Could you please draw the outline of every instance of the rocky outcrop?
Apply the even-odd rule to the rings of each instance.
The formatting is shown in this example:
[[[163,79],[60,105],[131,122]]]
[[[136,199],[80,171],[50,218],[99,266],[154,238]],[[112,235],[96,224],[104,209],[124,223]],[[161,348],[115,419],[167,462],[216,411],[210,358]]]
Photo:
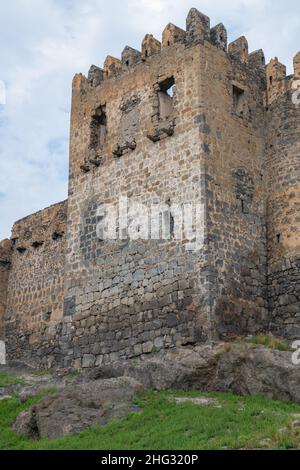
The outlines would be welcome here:
[[[19,416],[13,429],[30,437],[40,437],[55,438],[80,432],[92,426],[101,426],[116,418],[120,418],[137,409],[133,404],[133,396],[145,389],[164,390],[171,389],[231,392],[241,395],[263,395],[269,399],[284,400],[300,403],[300,368],[292,364],[292,353],[279,351],[261,346],[243,343],[218,344],[213,347],[207,346],[181,349],[168,352],[163,356],[157,355],[154,359],[142,361],[138,364],[121,362],[95,369],[78,377],[73,385],[68,385],[65,389],[54,395],[46,398],[37,405]]]
[[[157,390],[176,389],[195,389],[203,391],[230,391],[242,395],[252,395],[261,394],[271,399],[286,400],[300,403],[300,366],[292,365],[292,352],[285,352],[245,343],[237,343],[233,344],[219,344],[214,347],[204,346],[176,350],[165,353],[164,357],[149,361],[141,362],[137,365],[117,363],[110,367],[95,369],[88,375],[93,378],[123,375],[132,377],[143,383],[144,387]]]
[[[26,364],[15,361],[8,364],[10,365],[0,365],[0,374],[7,374],[11,378],[5,386],[0,387],[0,401],[6,398],[12,398],[17,396],[20,402],[23,403],[45,391],[50,389],[59,390],[63,389],[77,380],[77,375],[67,373],[70,371],[59,371],[59,373],[41,372],[35,370]]]
[[[113,419],[124,417],[130,412],[139,410],[133,403],[134,396],[142,391],[143,387],[133,379],[124,377],[115,379],[93,381],[82,384],[68,386],[63,390],[53,395],[46,397],[37,405],[19,415],[13,427],[15,431],[30,438],[48,438],[52,439],[78,433],[88,428],[95,426],[103,426]]]

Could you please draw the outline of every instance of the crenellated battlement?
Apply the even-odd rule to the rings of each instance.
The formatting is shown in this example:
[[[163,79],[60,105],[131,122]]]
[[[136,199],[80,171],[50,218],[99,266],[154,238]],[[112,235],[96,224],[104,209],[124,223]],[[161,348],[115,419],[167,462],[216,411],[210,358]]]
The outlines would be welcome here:
[[[162,54],[167,48],[182,46],[187,48],[202,43],[207,42],[223,51],[233,63],[241,63],[247,65],[254,73],[258,71],[263,74],[267,74],[267,94],[269,103],[288,90],[290,85],[286,80],[286,67],[274,57],[266,67],[265,56],[262,49],[249,53],[249,48],[247,40],[243,35],[227,45],[227,30],[222,23],[210,28],[210,18],[205,15],[193,7],[189,12],[186,21],[186,28],[185,30],[171,23],[168,24],[162,33],[162,40],[160,41],[151,34],[146,34],[142,42],[141,51],[135,49],[128,46],[125,47],[121,55],[121,59],[110,56],[107,56],[103,68],[92,65],[88,74],[88,80],[91,86],[98,87],[103,81],[120,77],[133,68],[149,60],[152,56]],[[295,78],[300,78],[300,52],[294,57],[294,68]]]
[[[265,69],[266,64],[264,52],[262,49],[260,49],[258,50],[253,52],[249,54],[248,59],[250,67],[251,66],[254,68],[260,69],[264,71]]]
[[[162,47],[161,42],[154,38],[152,34],[147,34],[144,39],[142,43],[142,47],[141,60],[146,61],[148,57],[150,57],[153,55],[160,53]]]
[[[249,55],[248,47],[248,43],[247,39],[243,36],[229,44],[228,49],[229,56],[234,59],[240,60],[241,61],[245,63],[248,63]]]
[[[63,201],[22,219],[16,222],[13,227],[11,239],[13,243],[14,251],[20,254],[31,251],[32,252],[41,247],[50,243],[55,242],[64,238],[66,231],[67,205],[67,201]]]
[[[244,63],[255,69],[264,69],[265,65],[265,58],[262,50],[249,53],[247,39],[243,36],[237,39],[228,45],[227,42],[227,31],[224,25],[221,23],[210,28],[210,18],[205,15],[193,7],[189,12],[186,21],[186,28],[185,30],[171,23],[168,24],[162,33],[162,37],[161,42],[150,34],[146,34],[141,45],[141,52],[126,45],[121,55],[121,59],[110,56],[107,56],[103,68],[92,65],[88,75],[89,82],[92,86],[97,87],[104,81],[108,79],[119,77],[138,65],[143,63],[151,58],[152,56],[162,54],[167,48],[182,46],[186,48],[207,42],[218,48],[227,54],[230,60]]]
[[[178,27],[171,23],[169,23],[164,30],[162,34],[162,48],[165,48],[173,46],[177,43],[182,43],[185,41],[186,37],[186,31]]]
[[[225,27],[222,23],[220,23],[211,29],[210,35],[210,39],[213,45],[221,49],[225,52],[227,52],[227,31]]]
[[[293,62],[294,66],[294,74],[287,76],[287,70],[284,64],[280,63],[277,57],[273,58],[266,67],[267,87],[267,102],[269,106],[276,101],[280,97],[287,93],[293,92],[294,82],[300,79],[300,51],[294,58]]]
[[[107,56],[102,68],[92,64],[87,78],[81,74],[75,75],[73,83],[74,99],[79,106],[78,113],[84,109],[81,121],[86,127],[83,134],[90,134],[84,152],[84,158],[79,161],[76,172],[87,173],[102,166],[106,160],[111,161],[111,157],[119,158],[140,148],[142,139],[147,138],[154,143],[174,135],[175,129],[184,117],[180,112],[182,96],[177,93],[178,85],[190,66],[191,61],[195,61],[195,56],[199,57],[198,71],[214,67],[215,63],[219,64],[219,70],[215,71],[215,76],[221,73],[225,63],[227,71],[225,75],[220,75],[227,88],[233,114],[243,118],[245,124],[258,125],[256,113],[252,113],[253,101],[261,101],[266,107],[291,87],[291,80],[286,80],[286,68],[275,58],[267,66],[263,49],[250,52],[246,36],[242,36],[228,44],[226,27],[221,23],[211,27],[209,18],[194,8],[188,13],[185,31],[170,22],[162,32],[161,42],[151,34],[146,34],[142,42],[140,51],[127,45],[123,50],[120,58]],[[129,105],[129,111],[120,102],[125,94]],[[299,72],[299,57],[295,57],[295,67]],[[141,100],[146,106],[143,111],[140,105]],[[171,98],[169,92],[174,93]]]

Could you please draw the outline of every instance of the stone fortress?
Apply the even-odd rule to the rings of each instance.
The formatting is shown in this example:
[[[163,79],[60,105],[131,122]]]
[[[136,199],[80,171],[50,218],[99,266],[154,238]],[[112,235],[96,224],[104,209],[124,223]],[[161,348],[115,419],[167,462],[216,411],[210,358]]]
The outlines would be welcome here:
[[[290,339],[300,339],[300,108],[293,99],[296,80],[300,80],[300,52],[294,59],[294,75],[286,76],[286,67],[275,58],[266,66],[262,49],[249,54],[247,40],[242,36],[227,46],[227,31],[221,23],[211,28],[209,18],[193,8],[187,16],[186,31],[170,23],[162,33],[162,43],[147,33],[142,43],[141,52],[126,46],[120,59],[108,56],[102,69],[92,65],[87,78],[81,74],[74,76],[73,85],[70,142],[69,199],[14,223],[11,239],[0,243],[0,339],[5,342],[8,359],[20,360],[41,368],[62,367],[85,368],[137,357],[170,348],[222,340],[229,341],[241,336],[266,332]],[[117,203],[122,196],[146,204],[159,201],[169,207],[175,202],[203,203],[205,208],[205,234],[203,247],[198,250],[187,250],[188,239],[175,239],[171,228],[169,239],[130,239],[125,228],[119,227],[118,239],[103,240],[96,228],[104,216],[99,209],[102,205]]]

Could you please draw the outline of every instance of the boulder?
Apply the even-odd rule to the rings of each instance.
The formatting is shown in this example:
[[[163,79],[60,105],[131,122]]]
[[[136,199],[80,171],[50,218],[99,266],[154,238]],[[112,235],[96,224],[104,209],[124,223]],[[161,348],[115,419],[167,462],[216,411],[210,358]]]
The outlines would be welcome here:
[[[40,437],[39,435],[39,431],[37,427],[37,423],[35,414],[35,410],[36,409],[32,408],[30,409],[25,411],[20,414],[17,419],[13,427],[13,430],[29,438],[36,439]]]
[[[13,426],[13,430],[30,438],[46,438],[53,439],[79,433],[88,428],[96,426],[103,426],[112,420],[126,416],[130,412],[139,410],[133,403],[134,396],[143,390],[143,386],[130,377],[115,378],[117,379],[100,380],[69,386],[63,390],[53,395],[48,396],[35,406],[29,410],[20,414]]]

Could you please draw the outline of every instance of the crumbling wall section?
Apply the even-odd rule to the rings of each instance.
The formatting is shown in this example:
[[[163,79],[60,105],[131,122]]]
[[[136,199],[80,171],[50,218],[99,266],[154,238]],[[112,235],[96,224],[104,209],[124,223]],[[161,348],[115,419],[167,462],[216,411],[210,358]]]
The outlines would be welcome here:
[[[12,245],[10,240],[4,240],[0,242],[0,340],[4,340],[5,331],[4,330],[5,323],[4,322],[4,318],[6,309],[7,299],[7,293],[9,272],[11,264]]]
[[[39,357],[35,357],[44,331],[61,320],[63,316],[64,282],[65,247],[67,203],[63,202],[46,209],[21,220],[14,225],[12,233],[12,241],[13,245],[8,283],[8,289],[7,304],[5,317],[6,342],[8,358],[25,360],[29,362],[37,362],[43,360],[43,351],[39,350]]]

